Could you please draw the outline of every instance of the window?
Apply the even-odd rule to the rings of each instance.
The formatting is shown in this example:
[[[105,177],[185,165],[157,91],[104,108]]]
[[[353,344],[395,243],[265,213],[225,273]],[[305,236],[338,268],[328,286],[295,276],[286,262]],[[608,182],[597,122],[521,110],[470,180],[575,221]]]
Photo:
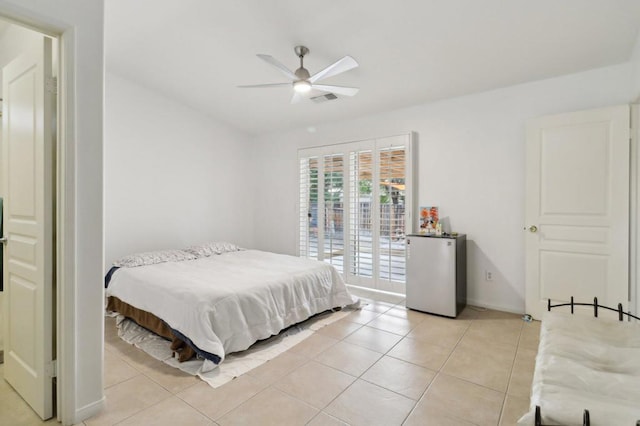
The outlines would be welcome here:
[[[343,272],[344,260],[344,224],[343,191],[344,169],[343,165],[344,161],[342,154],[333,154],[324,156],[324,203],[323,207],[324,217],[324,227],[323,231],[324,241],[324,260],[336,267],[338,271]]]
[[[299,256],[325,261],[333,265],[342,273],[349,284],[390,291],[404,292],[405,272],[405,234],[411,227],[413,178],[411,134],[392,137],[299,150],[299,174]]]

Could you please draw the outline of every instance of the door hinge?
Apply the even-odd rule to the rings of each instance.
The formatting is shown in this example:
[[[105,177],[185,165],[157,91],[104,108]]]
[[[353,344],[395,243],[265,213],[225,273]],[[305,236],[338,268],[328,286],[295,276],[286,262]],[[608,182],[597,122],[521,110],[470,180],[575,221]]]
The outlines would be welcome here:
[[[57,78],[55,77],[50,77],[52,78],[47,78],[45,83],[46,87],[46,91],[53,94],[57,94]]]
[[[50,362],[46,368],[46,375],[49,377],[54,378],[52,377],[57,377],[57,360],[54,360]]]

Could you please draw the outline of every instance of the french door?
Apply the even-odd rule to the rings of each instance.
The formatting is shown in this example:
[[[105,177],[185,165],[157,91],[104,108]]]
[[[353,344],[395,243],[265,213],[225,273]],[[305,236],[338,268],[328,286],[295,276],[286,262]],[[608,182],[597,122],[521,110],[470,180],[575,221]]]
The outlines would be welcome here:
[[[375,289],[404,293],[405,273],[405,234],[411,230],[413,190],[413,147],[411,134],[299,150],[299,239],[298,252],[301,257],[317,259],[331,264],[342,273],[347,283]]]

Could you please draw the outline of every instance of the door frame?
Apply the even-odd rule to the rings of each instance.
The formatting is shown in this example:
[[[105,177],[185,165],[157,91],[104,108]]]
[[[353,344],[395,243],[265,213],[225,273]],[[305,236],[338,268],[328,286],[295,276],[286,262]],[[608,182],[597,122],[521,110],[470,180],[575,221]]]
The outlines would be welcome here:
[[[38,32],[58,40],[58,81],[56,154],[55,169],[56,189],[55,197],[56,209],[55,215],[56,251],[55,265],[56,271],[56,352],[57,366],[56,405],[57,419],[64,424],[75,423],[76,409],[75,393],[76,389],[75,350],[76,321],[74,317],[76,288],[75,275],[75,244],[76,226],[75,217],[76,201],[75,178],[75,127],[76,117],[75,94],[75,72],[74,47],[76,43],[76,36],[73,27],[64,27],[53,21],[48,21],[41,16],[30,16],[21,11],[11,10],[0,6],[0,17],[9,22]]]
[[[640,104],[636,103],[630,105],[631,116],[630,145],[630,235],[629,249],[630,263],[629,271],[630,293],[630,308],[636,316],[640,311],[640,272],[639,268],[640,262],[640,219],[638,215],[640,214],[640,157]]]

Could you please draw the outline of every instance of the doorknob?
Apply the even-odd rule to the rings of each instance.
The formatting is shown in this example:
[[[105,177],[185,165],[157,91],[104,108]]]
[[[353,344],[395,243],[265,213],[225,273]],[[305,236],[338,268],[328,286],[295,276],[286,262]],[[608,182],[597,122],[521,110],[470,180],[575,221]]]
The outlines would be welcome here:
[[[5,244],[7,242],[7,238],[5,237],[1,237],[0,240],[0,244]]]
[[[528,230],[532,233],[536,233],[538,230],[537,226],[533,225],[528,228]]]

